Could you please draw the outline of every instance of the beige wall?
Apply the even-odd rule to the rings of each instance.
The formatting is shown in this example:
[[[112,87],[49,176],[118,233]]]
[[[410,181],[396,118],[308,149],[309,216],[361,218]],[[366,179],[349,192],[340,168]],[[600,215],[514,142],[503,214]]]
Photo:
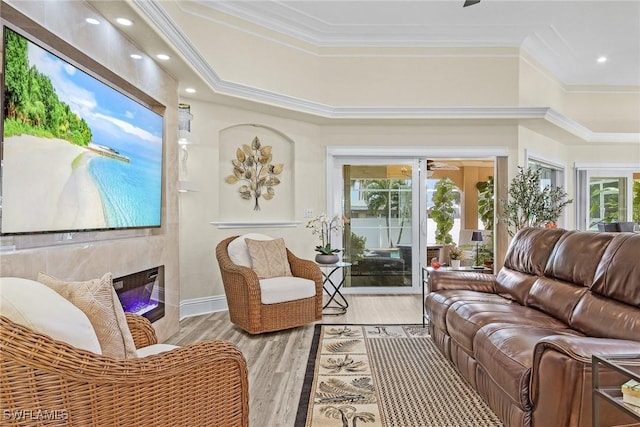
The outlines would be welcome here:
[[[189,147],[189,177],[197,192],[180,193],[181,216],[180,237],[182,301],[196,300],[224,294],[214,251],[218,242],[228,236],[254,232],[284,237],[288,247],[300,256],[313,259],[316,240],[305,227],[304,208],[311,208],[316,215],[327,211],[327,147],[413,147],[419,150],[429,147],[439,150],[443,147],[506,147],[510,150],[517,150],[517,127],[513,125],[419,125],[380,126],[376,124],[323,126],[183,98],[181,102],[189,103],[194,118],[191,124],[192,131],[199,143]],[[234,191],[229,192],[223,176],[216,167],[221,161],[220,133],[231,126],[248,123],[269,126],[291,139],[293,146],[294,169],[292,178],[295,183],[294,197],[290,201],[277,195],[273,200],[261,202],[268,214],[255,213],[251,222],[274,221],[273,211],[279,211],[281,220],[298,222],[295,227],[277,228],[272,227],[223,229],[209,223],[219,221],[223,203],[229,203],[228,197],[241,199]],[[246,212],[252,212],[253,202],[247,200],[239,215],[244,216]],[[228,163],[232,159],[222,159],[223,168]],[[234,147],[247,141],[233,142]],[[221,191],[229,195],[221,198]]]
[[[193,115],[192,130],[200,143],[191,147],[188,166],[190,179],[199,191],[180,194],[182,219],[180,236],[182,301],[196,300],[224,294],[214,253],[216,244],[225,237],[255,232],[284,237],[289,247],[298,255],[309,258],[314,257],[315,238],[304,228],[303,210],[310,207],[316,215],[327,210],[327,201],[327,151],[328,147],[414,147],[420,150],[431,147],[437,150],[447,147],[453,150],[468,147],[504,147],[512,160],[509,164],[509,179],[517,173],[517,165],[524,162],[525,152],[542,154],[544,158],[567,166],[567,190],[572,198],[573,180],[571,169],[575,161],[602,161],[603,155],[595,150],[576,150],[575,146],[566,145],[514,122],[494,125],[457,122],[451,125],[440,122],[413,124],[383,125],[372,122],[365,124],[319,125],[184,98],[180,101],[190,103]],[[209,222],[220,221],[221,203],[227,203],[226,198],[221,196],[221,191],[227,192],[228,185],[222,181],[223,174],[215,169],[215,165],[225,165],[230,159],[220,159],[220,132],[229,127],[246,123],[252,123],[271,127],[291,139],[293,146],[295,192],[291,205],[279,203],[287,199],[276,196],[273,200],[263,202],[270,215],[255,214],[251,221],[273,221],[272,212],[280,210],[280,219],[287,221],[293,208],[293,220],[299,224],[291,228],[247,228],[221,229]],[[626,155],[606,152],[607,158],[614,162],[640,158],[638,149],[627,144]],[[566,226],[573,228],[573,205],[566,212]],[[251,211],[253,202],[246,202],[245,211]],[[234,193],[228,193],[230,197],[240,197]],[[233,146],[244,142],[236,141]]]
[[[565,98],[565,108],[564,113],[584,126],[595,132],[607,132],[640,133],[640,88],[623,91],[617,91],[613,89],[601,88],[572,88]]]
[[[564,87],[560,81],[543,67],[540,63],[525,52],[522,52],[519,62],[519,68],[518,72],[519,76],[518,84],[519,92],[519,105],[526,107],[536,107],[543,106],[550,107],[558,111],[563,112],[565,108],[564,103],[565,94]]]
[[[122,84],[130,84],[166,107],[164,124],[165,128],[162,224],[162,229],[142,231],[94,232],[7,237],[2,238],[2,245],[14,245],[18,249],[1,253],[0,275],[5,276],[16,276],[35,279],[40,270],[64,279],[83,280],[99,277],[109,271],[116,277],[161,265],[165,265],[165,284],[166,316],[154,323],[160,340],[167,338],[178,331],[180,279],[178,253],[178,235],[179,217],[177,191],[178,170],[177,119],[177,83],[150,60],[134,62],[128,56],[134,49],[130,42],[104,20],[100,26],[83,25],[86,17],[96,15],[95,11],[83,2],[28,2],[12,1],[2,4],[2,17],[16,24],[23,20],[24,15],[36,22],[38,26],[27,25],[28,30],[38,32],[49,45],[60,45],[59,41],[48,33],[55,34],[106,68],[105,72],[113,72],[125,79]],[[73,59],[84,62],[70,49],[68,55]],[[22,14],[13,14],[7,3],[19,10]]]

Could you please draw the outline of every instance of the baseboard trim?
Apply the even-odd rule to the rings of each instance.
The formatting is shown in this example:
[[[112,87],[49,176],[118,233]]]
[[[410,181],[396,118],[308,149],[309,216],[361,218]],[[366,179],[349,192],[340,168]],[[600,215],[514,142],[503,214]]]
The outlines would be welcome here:
[[[213,296],[190,299],[181,301],[179,309],[180,313],[180,320],[190,317],[217,312],[227,311],[228,307],[225,295],[219,295],[217,296]]]

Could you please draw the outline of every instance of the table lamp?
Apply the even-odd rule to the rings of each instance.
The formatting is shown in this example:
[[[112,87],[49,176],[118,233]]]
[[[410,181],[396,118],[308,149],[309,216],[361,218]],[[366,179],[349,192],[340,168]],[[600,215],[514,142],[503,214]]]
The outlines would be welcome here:
[[[481,231],[473,231],[472,233],[471,240],[472,242],[476,242],[476,252],[475,263],[474,267],[479,268],[480,268],[479,263],[479,242],[483,242],[483,236]]]

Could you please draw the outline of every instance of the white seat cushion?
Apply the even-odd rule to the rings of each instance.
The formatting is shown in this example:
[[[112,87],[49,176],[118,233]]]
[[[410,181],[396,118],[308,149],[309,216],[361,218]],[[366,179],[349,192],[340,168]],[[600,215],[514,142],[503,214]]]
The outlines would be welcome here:
[[[137,356],[140,358],[152,355],[155,355],[163,352],[170,351],[179,347],[174,345],[166,344],[154,344],[149,346],[140,348],[136,350]]]
[[[316,293],[315,282],[311,280],[302,278],[288,276],[290,277],[277,277],[259,280],[261,291],[261,300],[262,304],[273,304],[313,297]]]
[[[273,240],[273,238],[266,235],[255,233],[250,233],[238,237],[229,243],[227,250],[229,256],[232,262],[237,265],[251,268],[252,264],[249,250],[244,239],[248,238],[252,240]]]
[[[0,313],[15,323],[30,328],[32,331],[46,335],[56,340],[64,342],[74,347],[98,354],[102,353],[98,339],[93,327],[88,318],[83,312],[69,301],[45,285],[39,282],[22,278],[10,277],[2,277],[0,281]]]

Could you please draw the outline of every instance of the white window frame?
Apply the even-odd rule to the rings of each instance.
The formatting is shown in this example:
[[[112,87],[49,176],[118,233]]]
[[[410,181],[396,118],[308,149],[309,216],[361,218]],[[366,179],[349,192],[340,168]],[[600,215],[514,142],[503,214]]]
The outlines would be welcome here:
[[[568,183],[567,184],[568,176],[566,172],[568,167],[567,164],[557,159],[550,158],[531,150],[525,150],[525,156],[524,163],[527,168],[529,167],[529,163],[536,163],[545,166],[558,172],[559,176],[557,185],[562,187],[567,193]],[[567,209],[564,209],[557,223],[558,227],[565,228],[567,224]]]
[[[628,183],[626,191],[627,205],[627,220],[631,222],[633,215],[633,173],[640,173],[640,166],[632,163],[580,163],[576,162],[574,165],[575,172],[576,192],[576,206],[575,213],[577,229],[582,230],[589,230],[588,218],[589,202],[589,188],[588,183],[590,177],[616,177],[627,178]],[[579,176],[584,172],[584,180]]]

